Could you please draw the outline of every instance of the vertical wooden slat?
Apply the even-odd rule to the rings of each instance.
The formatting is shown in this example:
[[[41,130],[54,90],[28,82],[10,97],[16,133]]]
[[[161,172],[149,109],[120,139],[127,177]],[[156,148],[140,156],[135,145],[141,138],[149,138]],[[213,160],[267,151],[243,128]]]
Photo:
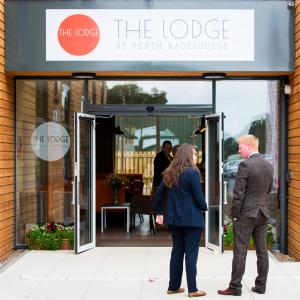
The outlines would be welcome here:
[[[1,201],[0,210],[0,261],[4,260],[13,251],[14,237],[14,193],[13,189],[14,179],[14,118],[14,99],[13,95],[14,91],[13,84],[13,79],[7,76],[4,71],[5,64],[4,49],[4,31],[0,29],[0,137],[0,197]],[[4,0],[0,0],[0,23],[4,23]]]

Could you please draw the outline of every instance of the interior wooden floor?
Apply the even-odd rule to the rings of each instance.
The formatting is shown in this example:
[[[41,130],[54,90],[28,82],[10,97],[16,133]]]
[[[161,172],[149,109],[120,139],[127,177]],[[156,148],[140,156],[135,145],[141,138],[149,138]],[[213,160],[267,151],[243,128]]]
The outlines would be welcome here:
[[[107,227],[102,234],[101,231],[100,220],[98,216],[97,221],[96,244],[97,247],[172,247],[172,241],[170,233],[167,228],[156,225],[156,233],[154,234],[150,232],[149,219],[149,215],[144,215],[144,221],[142,222],[137,214],[135,220],[136,224],[130,233],[126,233],[126,228],[125,219],[123,215],[111,214],[113,215],[108,215],[107,222]],[[204,246],[204,233],[202,233],[200,246]]]

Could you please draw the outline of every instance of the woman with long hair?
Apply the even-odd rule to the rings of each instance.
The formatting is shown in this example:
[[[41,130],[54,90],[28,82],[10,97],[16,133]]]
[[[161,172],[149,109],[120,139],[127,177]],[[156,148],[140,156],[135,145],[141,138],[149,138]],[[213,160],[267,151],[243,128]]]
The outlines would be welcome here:
[[[185,292],[184,288],[180,287],[182,279],[183,265],[184,256],[185,258],[186,273],[189,297],[195,297],[204,296],[206,293],[197,289],[196,277],[197,271],[196,267],[200,241],[201,232],[205,225],[202,211],[207,210],[207,205],[201,187],[201,180],[200,173],[196,166],[197,156],[196,152],[193,146],[189,144],[183,144],[178,147],[177,152],[174,158],[167,169],[163,173],[163,179],[157,191],[155,202],[156,222],[159,224],[166,224],[170,229],[172,237],[173,245],[170,262],[170,278],[167,293],[172,294]],[[163,209],[163,205],[165,196],[167,198],[165,212]]]

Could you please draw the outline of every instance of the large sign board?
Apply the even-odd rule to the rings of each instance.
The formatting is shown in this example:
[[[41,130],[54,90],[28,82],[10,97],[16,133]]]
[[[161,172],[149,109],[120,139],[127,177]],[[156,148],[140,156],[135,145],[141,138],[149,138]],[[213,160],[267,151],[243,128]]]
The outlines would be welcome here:
[[[59,10],[54,9],[46,11],[46,61],[53,61],[174,61],[254,61],[254,9],[237,9],[172,10],[143,9],[131,10]]]
[[[295,21],[293,8],[289,7],[286,0],[229,1],[205,0],[166,1],[162,0],[133,0],[119,1],[99,0],[95,1],[67,0],[48,1],[44,0],[16,0],[5,2],[5,70],[11,72],[69,72],[136,71],[149,72],[153,71],[242,72],[293,72],[295,63],[294,41],[295,37],[294,26]]]

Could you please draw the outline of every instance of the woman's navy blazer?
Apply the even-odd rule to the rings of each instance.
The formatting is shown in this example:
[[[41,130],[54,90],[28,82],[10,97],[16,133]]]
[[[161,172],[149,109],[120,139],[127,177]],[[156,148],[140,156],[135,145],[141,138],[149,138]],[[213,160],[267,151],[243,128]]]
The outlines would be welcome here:
[[[166,204],[166,209],[164,213],[164,223],[165,225],[197,227],[204,228],[205,224],[202,211],[207,211],[207,205],[202,190],[200,172],[189,166],[179,177],[178,186],[174,186],[171,188],[167,188],[162,181],[155,195],[155,205],[154,209],[156,214],[163,214],[163,205],[165,197],[167,197]]]

